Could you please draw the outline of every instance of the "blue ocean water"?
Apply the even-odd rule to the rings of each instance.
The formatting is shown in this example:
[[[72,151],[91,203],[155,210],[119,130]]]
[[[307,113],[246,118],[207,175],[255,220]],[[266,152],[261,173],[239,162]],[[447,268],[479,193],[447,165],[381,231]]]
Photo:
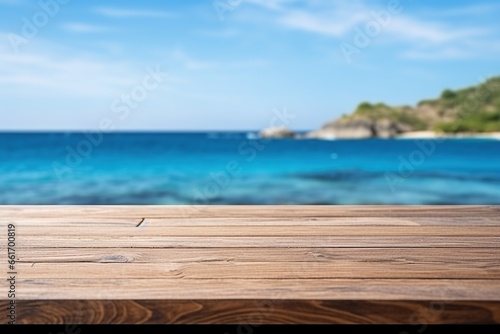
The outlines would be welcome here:
[[[93,205],[116,204],[187,204],[429,204],[500,204],[500,141],[480,139],[414,140],[260,140],[246,132],[224,133],[0,133],[0,204],[86,204]]]

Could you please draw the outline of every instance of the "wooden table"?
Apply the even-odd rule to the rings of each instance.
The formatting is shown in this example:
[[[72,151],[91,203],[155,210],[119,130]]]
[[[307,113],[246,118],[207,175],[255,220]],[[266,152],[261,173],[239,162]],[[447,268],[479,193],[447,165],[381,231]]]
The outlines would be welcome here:
[[[16,261],[15,265],[16,323],[362,323],[432,324],[437,323],[500,323],[500,206],[185,206],[2,206],[0,212],[3,275],[7,278],[7,232],[9,223],[15,225]],[[8,312],[8,280],[2,278],[0,300],[1,312]]]

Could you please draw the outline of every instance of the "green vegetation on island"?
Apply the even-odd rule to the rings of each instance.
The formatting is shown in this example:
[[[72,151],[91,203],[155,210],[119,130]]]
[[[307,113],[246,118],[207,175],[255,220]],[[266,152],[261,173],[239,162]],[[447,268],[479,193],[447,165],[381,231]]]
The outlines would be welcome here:
[[[407,106],[399,107],[391,107],[383,103],[371,104],[367,102],[362,102],[352,115],[342,117],[345,120],[354,120],[357,118],[366,118],[375,121],[385,119],[410,126],[414,130],[424,130],[427,128],[427,124],[423,120],[416,116],[413,109]]]
[[[360,120],[364,120],[393,122],[403,128],[413,131],[430,130],[445,133],[476,133],[500,131],[500,77],[494,77],[477,86],[461,89],[455,91],[447,89],[436,99],[420,101],[416,107],[404,106],[392,107],[382,103],[373,104],[362,102],[352,114],[344,116],[338,120],[338,124],[348,124]]]

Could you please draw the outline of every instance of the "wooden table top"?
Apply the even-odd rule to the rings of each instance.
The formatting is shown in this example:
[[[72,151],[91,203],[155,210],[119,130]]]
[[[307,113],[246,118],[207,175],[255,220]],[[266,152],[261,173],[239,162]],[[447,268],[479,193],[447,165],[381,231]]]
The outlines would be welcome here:
[[[4,274],[8,279],[7,246],[9,225],[15,227],[15,298],[17,323],[334,323],[500,323],[500,206],[136,206],[1,206],[0,210],[1,238]],[[0,296],[0,307],[7,312],[11,299],[4,292]],[[0,287],[7,292],[9,282],[4,279]]]

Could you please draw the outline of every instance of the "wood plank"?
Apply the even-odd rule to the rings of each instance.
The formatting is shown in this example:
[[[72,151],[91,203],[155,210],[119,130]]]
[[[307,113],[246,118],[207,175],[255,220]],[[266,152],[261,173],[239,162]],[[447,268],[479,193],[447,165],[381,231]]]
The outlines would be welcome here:
[[[110,263],[167,263],[174,262],[178,263],[193,262],[224,262],[228,261],[249,262],[325,262],[340,260],[345,260],[365,262],[423,263],[453,263],[467,265],[471,263],[485,265],[498,264],[500,257],[500,248],[254,248],[250,249],[244,248],[171,248],[165,249],[147,248],[30,248],[28,252],[19,253],[20,263],[75,263],[76,266],[78,262]]]
[[[1,206],[0,211],[0,217],[35,218],[56,218],[62,216],[104,218],[133,218],[140,219],[145,217],[150,218],[181,218],[185,219],[203,217],[219,218],[240,217],[279,218],[320,217],[458,217],[498,217],[500,210],[500,206],[452,206],[387,206],[383,205],[375,206],[321,206],[315,205],[305,206],[290,205],[286,206],[180,206],[153,206]]]
[[[75,267],[74,263],[39,263],[33,264],[21,263],[17,264],[17,270],[22,277],[27,279],[50,278],[77,278],[114,279],[124,277],[135,279],[155,277],[187,279],[210,277],[216,279],[223,278],[286,279],[313,278],[317,279],[332,278],[421,278],[426,279],[430,278],[491,279],[500,279],[500,265],[497,261],[468,263],[468,264],[449,262],[430,262],[420,263],[411,261],[407,262],[394,262],[381,260],[370,262],[341,259],[329,262],[244,262],[226,261],[222,262],[158,263],[78,263],[78,273],[73,272]]]
[[[165,301],[123,300],[96,300],[54,301],[50,300],[30,301],[22,301],[18,303],[18,323],[23,324],[242,324],[242,330],[253,331],[258,324],[268,323],[277,324],[378,324],[383,323],[415,325],[415,330],[422,330],[429,324],[490,324],[499,323],[500,306],[497,302],[474,301],[461,301],[438,303],[434,301],[371,301],[279,300],[231,300],[222,301],[218,300],[169,300]],[[5,302],[0,302],[0,308],[7,307]]]
[[[248,226],[266,226],[270,225],[277,226],[292,226],[333,225],[331,226],[345,225],[394,226],[420,225],[419,223],[411,221],[412,218],[397,218],[365,217],[327,217],[313,218],[309,217],[284,219],[282,218],[251,218],[247,217],[237,218],[215,218],[203,217],[190,219],[174,218],[141,218],[135,219],[119,218],[111,219],[87,217],[76,217],[68,216],[66,217],[42,218],[21,218],[13,217],[7,220],[0,218],[0,223],[15,223],[22,227],[29,226],[42,226],[67,227],[69,223],[73,227],[98,226],[121,227],[125,228],[136,227],[145,219],[146,225],[163,226],[167,227],[174,226]],[[486,224],[486,226],[493,226],[500,225],[497,219],[487,217],[475,219],[478,224]],[[456,218],[442,218],[443,220],[448,219],[450,224],[455,224]]]
[[[64,228],[45,226],[18,227],[18,234],[21,239],[27,236],[43,236],[47,238],[54,236],[90,236],[111,235],[115,237],[137,236],[194,237],[258,237],[332,236],[368,236],[372,237],[385,236],[483,236],[491,237],[500,235],[500,226],[493,227],[487,226],[480,228],[473,226],[461,226],[453,228],[440,226],[366,226],[362,228],[358,226],[291,226],[283,227],[278,225],[256,226],[159,226],[148,224],[135,229],[118,227],[79,227],[69,226]]]
[[[18,283],[19,291],[18,300],[115,300],[119,299],[162,300],[203,299],[211,300],[222,299],[247,299],[251,300],[265,298],[280,300],[288,299],[299,300],[416,300],[457,301],[478,300],[499,302],[500,298],[500,280],[454,279],[291,279],[287,280],[267,279],[190,279],[183,280],[157,277],[144,279],[107,279],[103,280],[89,279],[34,279],[19,278]],[[5,300],[7,296],[2,294],[0,300]]]
[[[127,248],[218,248],[223,247],[232,248],[236,247],[259,248],[303,248],[307,247],[328,248],[350,247],[363,248],[386,248],[390,247],[407,248],[448,248],[453,247],[458,248],[471,247],[500,248],[500,237],[468,236],[387,236],[370,237],[364,236],[327,236],[275,237],[176,237],[154,236],[119,236],[109,235],[89,236],[84,235],[80,236],[52,236],[48,238],[43,236],[25,236],[19,237],[18,248],[85,248],[89,247],[108,248],[122,247]]]
[[[321,226],[325,225],[338,226],[449,226],[500,226],[500,215],[496,217],[384,217],[306,217],[274,218],[244,217],[236,218],[232,217],[222,218],[201,217],[188,219],[176,218],[146,218],[146,225],[163,226],[235,226],[265,226],[269,225],[280,226]],[[91,226],[100,227],[118,227],[131,228],[136,227],[145,218],[100,218],[81,216],[61,216],[49,218],[27,217],[12,216],[7,219],[0,217],[0,224],[14,223],[20,226],[36,226],[73,227],[87,227]]]

